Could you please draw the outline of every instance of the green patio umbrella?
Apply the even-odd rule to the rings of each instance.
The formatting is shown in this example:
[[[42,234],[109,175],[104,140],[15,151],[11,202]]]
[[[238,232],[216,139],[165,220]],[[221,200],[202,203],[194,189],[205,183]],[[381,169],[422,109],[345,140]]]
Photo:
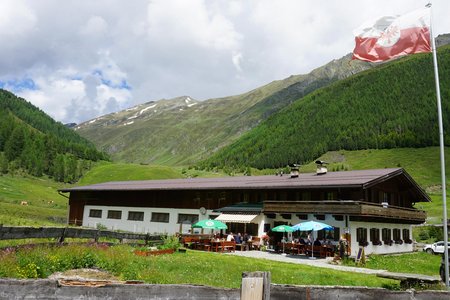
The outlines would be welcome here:
[[[283,240],[284,238],[284,233],[287,232],[293,232],[294,230],[291,226],[285,225],[280,225],[271,229],[271,231],[276,232],[282,232],[283,234]],[[283,254],[284,252],[284,247],[285,243],[283,241]]]
[[[291,226],[285,225],[280,225],[278,226],[277,226],[273,228],[272,229],[273,232],[293,232],[294,230]]]
[[[226,229],[228,228],[226,224],[222,223],[221,221],[208,219],[209,220],[202,220],[196,223],[192,226],[193,228],[212,229]]]

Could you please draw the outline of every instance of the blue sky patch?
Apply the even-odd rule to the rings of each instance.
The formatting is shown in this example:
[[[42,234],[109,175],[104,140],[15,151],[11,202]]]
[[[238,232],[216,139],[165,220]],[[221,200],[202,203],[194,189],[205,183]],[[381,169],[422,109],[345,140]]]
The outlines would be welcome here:
[[[14,93],[23,92],[21,91],[28,90],[38,90],[39,88],[34,81],[30,78],[23,78],[21,79],[13,79],[5,81],[0,81],[0,88],[4,88],[9,90]]]

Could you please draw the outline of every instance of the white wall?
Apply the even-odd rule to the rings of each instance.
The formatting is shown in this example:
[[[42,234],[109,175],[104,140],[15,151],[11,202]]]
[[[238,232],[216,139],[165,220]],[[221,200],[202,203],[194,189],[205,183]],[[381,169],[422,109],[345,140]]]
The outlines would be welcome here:
[[[367,228],[367,236],[369,244],[364,250],[365,254],[386,254],[390,253],[413,252],[413,244],[408,244],[404,243],[400,245],[394,243],[392,246],[381,244],[383,245],[378,246],[374,246],[370,240],[370,228],[376,228],[380,229],[380,240],[382,240],[382,228],[387,228],[391,229],[391,239],[393,239],[392,228],[400,229],[402,235],[404,229],[409,229],[410,235],[409,239],[412,239],[412,226],[408,224],[401,224],[379,223],[357,222],[352,221],[348,223],[350,224],[351,243],[351,256],[356,256],[359,250],[359,246],[357,240],[357,228]],[[403,235],[402,237],[403,241],[404,239]]]
[[[209,214],[212,214],[212,210],[207,210],[205,215],[200,214],[198,209],[178,209],[166,208],[132,207],[108,206],[104,206],[86,205],[84,209],[83,218],[83,226],[96,228],[97,224],[101,224],[112,230],[123,230],[132,232],[156,234],[174,234],[180,231],[180,224],[177,224],[178,218],[178,214],[196,214],[199,216],[199,220],[208,219]],[[151,216],[152,212],[165,213],[169,213],[169,223],[151,222]],[[129,211],[133,211],[144,212],[144,221],[133,221],[127,220]],[[116,219],[108,219],[107,214],[108,210],[117,210],[122,211],[122,216],[120,220]],[[94,209],[102,210],[102,218],[95,218],[89,217],[89,210]],[[183,225],[183,232],[187,232],[190,227],[189,225]]]

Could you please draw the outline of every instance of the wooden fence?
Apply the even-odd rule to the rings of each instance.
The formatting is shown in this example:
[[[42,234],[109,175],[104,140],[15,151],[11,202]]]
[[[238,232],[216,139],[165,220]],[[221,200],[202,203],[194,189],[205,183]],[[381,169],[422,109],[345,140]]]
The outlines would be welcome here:
[[[8,227],[0,225],[0,240],[20,239],[41,238],[56,238],[61,244],[65,238],[83,238],[92,239],[97,242],[99,238],[105,238],[118,239],[121,243],[125,240],[143,240],[146,244],[153,243],[158,243],[162,242],[162,237],[159,235],[142,234],[123,232],[110,231],[104,230],[90,229],[71,227],[66,227],[62,228],[58,227]]]

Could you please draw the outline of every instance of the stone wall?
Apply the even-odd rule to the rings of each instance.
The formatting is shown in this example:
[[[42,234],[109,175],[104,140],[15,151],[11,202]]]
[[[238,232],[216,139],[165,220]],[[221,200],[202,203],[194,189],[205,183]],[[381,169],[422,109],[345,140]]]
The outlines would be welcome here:
[[[198,299],[240,299],[240,289],[229,289],[190,285],[163,285],[141,284],[110,284],[98,287],[76,286],[60,286],[57,281],[44,279],[38,280],[26,280],[0,279],[0,299],[10,300],[27,298],[32,299],[177,299],[181,300]],[[272,284],[270,295],[272,300],[306,299],[310,300],[319,299],[372,299],[395,300],[412,299],[425,300],[450,299],[450,291],[392,291],[380,288],[328,286],[292,286]]]

